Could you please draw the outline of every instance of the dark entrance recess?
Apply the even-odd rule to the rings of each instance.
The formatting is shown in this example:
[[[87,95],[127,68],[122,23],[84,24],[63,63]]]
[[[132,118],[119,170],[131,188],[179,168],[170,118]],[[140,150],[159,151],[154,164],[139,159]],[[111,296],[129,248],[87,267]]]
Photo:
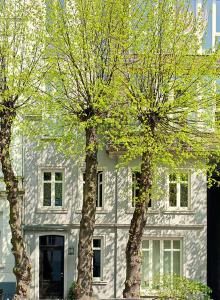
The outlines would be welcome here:
[[[64,285],[64,236],[48,235],[46,236],[40,236],[40,247],[39,270],[39,293],[40,299],[63,299]]]
[[[207,217],[208,227],[208,241],[207,246],[208,262],[207,260],[208,265],[207,274],[208,276],[207,280],[208,286],[213,290],[212,299],[215,300],[220,300],[220,188],[216,184],[208,189]],[[220,182],[220,177],[215,176],[213,178]]]

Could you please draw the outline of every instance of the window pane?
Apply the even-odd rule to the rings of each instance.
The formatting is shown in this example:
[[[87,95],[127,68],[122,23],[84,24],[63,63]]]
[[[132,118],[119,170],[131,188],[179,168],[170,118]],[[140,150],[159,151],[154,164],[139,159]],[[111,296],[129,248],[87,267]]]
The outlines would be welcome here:
[[[62,206],[62,183],[55,183],[55,206]]]
[[[176,249],[180,249],[180,241],[178,240],[174,240],[173,243],[173,248]]]
[[[169,273],[171,273],[171,251],[164,251],[164,274]]]
[[[160,241],[158,240],[154,240],[153,243],[153,271],[152,269],[153,273],[153,277],[158,274],[159,274],[160,270]]]
[[[102,247],[101,246],[101,239],[93,239],[93,247],[98,248]]]
[[[101,251],[99,250],[93,250],[93,277],[101,277]]]
[[[184,181],[187,182],[188,180],[188,174],[186,173],[182,173],[180,176],[180,181]]]
[[[50,181],[51,179],[51,172],[44,172],[44,181]]]
[[[98,172],[98,181],[99,183],[102,182],[102,178],[103,176],[102,172]]]
[[[176,183],[170,183],[169,186],[169,205],[173,207],[177,205],[177,187]]]
[[[141,270],[142,274],[142,284],[140,284],[144,287],[149,286],[149,273],[150,269],[149,258],[149,251],[143,251],[142,258],[142,266]]]
[[[219,32],[220,32],[220,1],[218,0],[216,2],[216,31]]]
[[[62,172],[55,172],[55,180],[58,181],[62,181]]]
[[[188,205],[188,183],[181,183],[180,188],[180,206],[183,207],[187,207]]]
[[[176,274],[180,275],[180,251],[174,251],[173,254],[173,272]]]
[[[43,198],[43,205],[46,206],[51,206],[51,183],[44,183],[44,187]]]
[[[170,183],[172,181],[176,182],[176,174],[171,174],[170,173],[169,178]]]
[[[142,248],[147,249],[149,249],[149,240],[143,240],[142,243]]]
[[[164,249],[171,249],[171,241],[169,240],[164,240]]]

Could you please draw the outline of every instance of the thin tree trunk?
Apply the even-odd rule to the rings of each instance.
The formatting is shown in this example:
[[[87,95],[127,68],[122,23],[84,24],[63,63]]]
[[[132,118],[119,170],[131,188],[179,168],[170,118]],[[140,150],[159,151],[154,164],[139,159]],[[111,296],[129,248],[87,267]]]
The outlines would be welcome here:
[[[0,135],[0,161],[2,166],[2,170],[6,187],[7,195],[7,200],[9,201],[10,211],[9,222],[12,236],[11,240],[12,246],[12,252],[14,256],[15,260],[15,264],[13,270],[16,277],[16,293],[13,299],[20,300],[28,299],[31,280],[31,266],[28,257],[26,253],[24,241],[21,224],[21,212],[22,202],[21,198],[19,194],[18,181],[13,170],[10,154],[11,137],[12,133],[12,127],[13,121],[15,117],[15,113],[9,106],[0,114],[0,124],[1,128]]]
[[[142,156],[141,172],[140,185],[140,195],[137,201],[131,222],[130,227],[129,234],[129,238],[127,243],[126,252],[126,276],[125,287],[123,291],[123,298],[140,298],[141,272],[141,246],[143,233],[146,223],[147,219],[147,215],[148,205],[150,198],[150,190],[152,186],[152,155],[146,151]]]
[[[97,182],[97,137],[95,128],[86,128],[86,145],[87,149],[86,154],[85,184],[85,192],[83,200],[82,215],[80,223],[79,239],[78,250],[78,264],[77,268],[78,272],[78,276],[76,285],[75,294],[76,299],[85,300],[89,299],[92,295],[92,289],[93,269],[92,265],[93,257],[93,235],[95,223],[96,206]]]

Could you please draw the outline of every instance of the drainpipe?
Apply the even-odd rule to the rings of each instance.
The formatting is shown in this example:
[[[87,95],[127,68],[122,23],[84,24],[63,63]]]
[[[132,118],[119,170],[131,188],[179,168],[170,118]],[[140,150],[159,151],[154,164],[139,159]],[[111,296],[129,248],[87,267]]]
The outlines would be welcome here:
[[[115,233],[114,250],[114,298],[116,298],[117,294],[117,246],[118,234],[117,230],[118,218],[118,171],[116,168],[115,173]],[[114,165],[117,165],[118,160],[117,157],[115,161],[117,163]]]

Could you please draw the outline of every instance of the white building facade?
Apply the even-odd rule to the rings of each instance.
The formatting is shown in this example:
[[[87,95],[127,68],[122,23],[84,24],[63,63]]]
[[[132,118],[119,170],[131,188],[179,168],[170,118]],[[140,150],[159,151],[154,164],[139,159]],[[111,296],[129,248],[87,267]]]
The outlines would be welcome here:
[[[76,280],[77,274],[77,250],[79,226],[83,196],[83,176],[84,168],[82,164],[68,158],[57,152],[53,144],[42,150],[37,150],[34,145],[19,140],[15,146],[16,152],[14,153],[16,174],[20,177],[21,195],[23,202],[22,215],[23,229],[32,266],[31,299],[64,299],[67,295],[72,282]],[[152,198],[149,210],[147,224],[144,232],[142,248],[143,257],[142,276],[142,295],[151,294],[152,279],[155,274],[174,273],[206,283],[207,278],[207,195],[206,174],[194,170],[192,166],[179,170],[174,170],[171,174],[162,168],[157,170],[161,173],[161,192],[158,200]],[[127,167],[116,168],[118,158],[103,150],[99,154],[97,211],[93,245],[94,260],[93,281],[94,295],[100,299],[115,298],[122,298],[122,292],[124,287],[126,263],[125,258],[125,251],[130,223],[134,208],[135,196],[135,178],[139,175],[133,171],[134,163]],[[8,223],[9,207],[6,199],[5,186],[0,181],[0,287],[3,291],[4,299],[11,299],[15,286],[15,278],[12,272],[14,259],[11,253],[10,236],[10,228]],[[214,46],[220,35],[220,0],[207,0],[207,16],[208,22],[207,43],[208,47]],[[194,0],[194,7],[202,6],[202,0]]]
[[[32,273],[31,299],[65,298],[72,283],[76,278],[78,233],[83,195],[83,165],[68,159],[56,152],[55,146],[51,145],[42,150],[34,150],[34,144],[23,145],[21,162],[23,166],[23,227],[28,253],[31,259]],[[206,242],[207,238],[206,217],[206,176],[189,168],[178,171],[180,179],[161,168],[161,194],[158,200],[152,199],[147,224],[144,232],[143,243],[142,292],[144,296],[151,287],[151,280],[155,274],[170,273],[175,273],[206,283]],[[134,177],[138,175],[132,171],[132,166],[116,169],[117,158],[104,151],[99,153],[97,212],[93,244],[94,258],[93,283],[94,295],[102,299],[117,297],[121,298],[125,279],[125,250],[130,222],[134,208],[135,192]],[[2,190],[1,207],[1,240],[2,246],[1,279],[0,288],[5,289],[5,294],[9,293],[14,280],[12,273],[13,258],[10,252],[10,230],[8,224],[8,207],[4,192]]]

